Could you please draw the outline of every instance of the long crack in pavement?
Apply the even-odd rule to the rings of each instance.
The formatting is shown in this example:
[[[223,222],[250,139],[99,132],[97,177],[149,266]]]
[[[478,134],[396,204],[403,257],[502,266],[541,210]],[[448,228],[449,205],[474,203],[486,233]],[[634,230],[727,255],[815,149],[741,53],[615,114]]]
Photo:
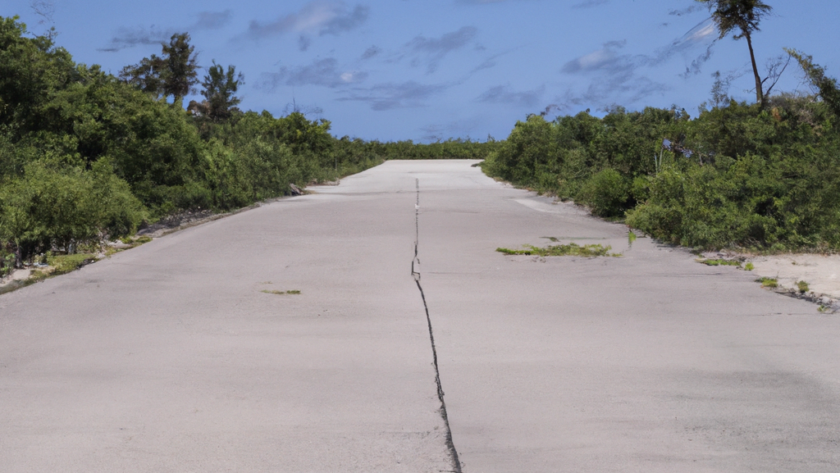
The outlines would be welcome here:
[[[416,181],[416,189],[417,197],[415,207],[416,236],[414,244],[414,256],[411,269],[412,274],[421,296],[426,314],[433,357],[433,362],[435,370],[435,377],[438,397],[441,403],[440,412],[446,428],[446,444],[450,454],[453,465],[453,471],[457,473],[462,473],[461,464],[453,440],[446,407],[439,370],[438,359],[434,336],[433,328],[427,302],[421,281],[419,254],[419,220],[420,198],[419,178]]]

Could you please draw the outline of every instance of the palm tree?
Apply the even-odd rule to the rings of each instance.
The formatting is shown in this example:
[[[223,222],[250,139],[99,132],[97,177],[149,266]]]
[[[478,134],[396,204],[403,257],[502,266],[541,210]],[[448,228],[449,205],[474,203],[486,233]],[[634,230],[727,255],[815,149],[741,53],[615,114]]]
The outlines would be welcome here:
[[[761,18],[770,12],[772,8],[760,0],[696,0],[707,5],[720,32],[721,40],[737,28],[741,33],[734,35],[734,40],[745,38],[748,44],[756,85],[757,102],[764,106],[765,100],[762,82],[757,67],[751,38],[752,32],[759,31],[759,23]]]

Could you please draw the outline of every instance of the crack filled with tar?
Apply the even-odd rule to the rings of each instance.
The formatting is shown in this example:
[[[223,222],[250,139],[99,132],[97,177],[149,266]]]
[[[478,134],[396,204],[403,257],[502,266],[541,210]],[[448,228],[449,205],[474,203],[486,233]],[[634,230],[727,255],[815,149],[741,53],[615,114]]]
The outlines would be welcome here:
[[[433,357],[433,362],[435,370],[435,378],[438,397],[441,404],[440,411],[446,430],[446,444],[450,454],[453,468],[452,472],[462,473],[461,464],[452,437],[452,433],[449,422],[440,375],[437,353],[431,319],[424,291],[421,282],[419,254],[419,216],[420,196],[419,179],[416,179],[415,229],[415,235],[414,256],[411,266],[411,272],[420,293],[423,303],[426,315]]]

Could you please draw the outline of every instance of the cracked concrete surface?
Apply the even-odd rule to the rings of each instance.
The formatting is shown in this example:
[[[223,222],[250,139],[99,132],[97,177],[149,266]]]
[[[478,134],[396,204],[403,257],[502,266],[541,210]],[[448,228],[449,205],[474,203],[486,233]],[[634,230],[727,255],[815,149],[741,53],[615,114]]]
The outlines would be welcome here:
[[[435,369],[435,378],[437,389],[437,393],[440,403],[440,413],[446,429],[446,443],[452,464],[452,471],[456,473],[462,473],[461,465],[457,451],[454,444],[445,401],[445,396],[440,375],[437,350],[435,342],[433,326],[421,280],[419,253],[419,240],[420,190],[420,184],[419,179],[416,180],[417,192],[417,197],[415,207],[415,212],[416,234],[414,246],[414,259],[412,260],[411,273],[415,281],[422,300],[428,325],[431,348],[433,356],[433,362]]]
[[[394,176],[385,195],[364,195],[362,187],[348,189],[354,195],[316,195],[284,200],[176,233],[74,272],[0,297],[0,472],[277,472],[438,472],[452,469],[439,402],[423,304],[407,266],[415,237],[415,178]],[[301,290],[300,296],[265,294],[262,290]],[[364,187],[373,173],[357,177]]]
[[[171,235],[69,274],[0,297],[0,471],[7,472],[263,472],[436,472],[453,470],[430,343],[430,321],[451,431],[464,472],[608,471],[637,472],[707,471],[835,472],[840,464],[840,316],[817,313],[816,305],[761,290],[748,272],[697,264],[689,253],[639,238],[630,249],[624,226],[598,221],[575,208],[491,181],[466,161],[390,162],[308,195],[281,201]],[[546,238],[609,245],[623,258],[536,258],[501,255],[495,248],[549,244]],[[419,235],[423,291],[430,318],[407,267]],[[265,294],[262,290],[301,290],[296,296]],[[416,207],[417,178],[422,188],[422,207]]]

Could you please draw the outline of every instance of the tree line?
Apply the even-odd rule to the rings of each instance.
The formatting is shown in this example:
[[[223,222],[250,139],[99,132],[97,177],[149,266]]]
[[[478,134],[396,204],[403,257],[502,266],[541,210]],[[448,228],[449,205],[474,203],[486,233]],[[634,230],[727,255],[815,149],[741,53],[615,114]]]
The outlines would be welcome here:
[[[290,193],[290,186],[333,180],[395,158],[483,158],[495,144],[451,139],[444,143],[380,142],[331,136],[329,120],[311,120],[298,111],[277,118],[268,112],[241,111],[237,94],[245,79],[233,66],[222,66],[213,61],[202,77],[189,34],[180,32],[161,45],[161,53],[124,68],[116,77],[98,67],[75,63],[70,53],[54,43],[54,35],[31,35],[17,17],[0,18],[0,274],[46,252],[70,253],[133,233],[140,226],[180,211],[195,209],[227,210]],[[202,101],[193,101],[185,108],[182,101],[199,86]]]

